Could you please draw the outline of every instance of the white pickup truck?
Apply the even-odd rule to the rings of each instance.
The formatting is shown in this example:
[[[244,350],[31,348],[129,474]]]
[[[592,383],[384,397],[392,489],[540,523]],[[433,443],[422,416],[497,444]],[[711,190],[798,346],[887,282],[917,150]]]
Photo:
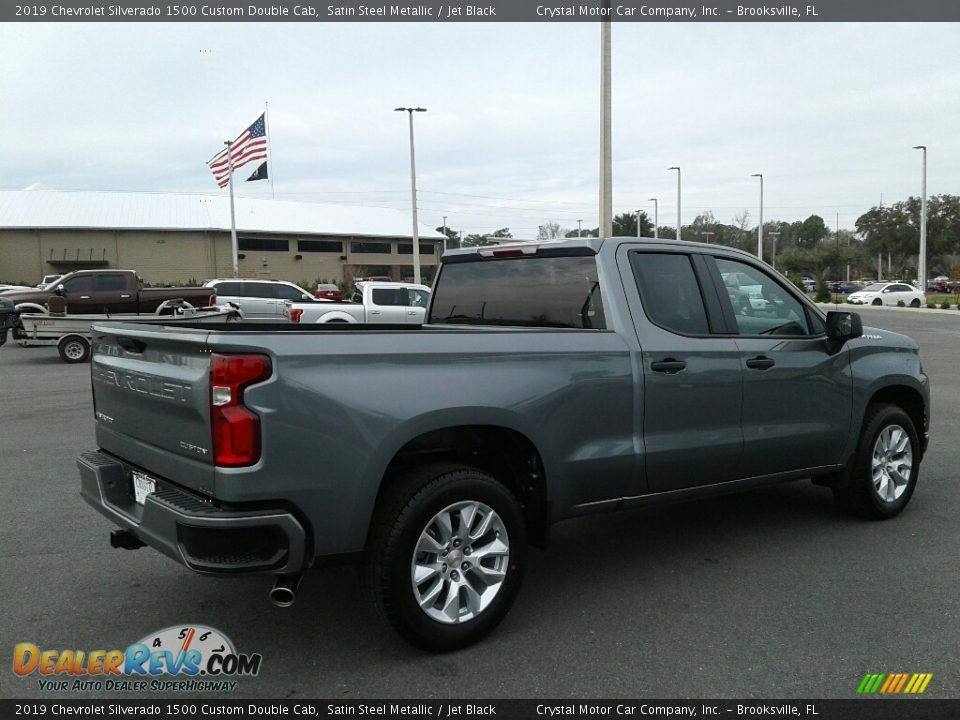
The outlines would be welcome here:
[[[291,323],[375,323],[398,324],[422,324],[430,297],[430,288],[424,285],[394,282],[358,282],[351,303],[315,302],[306,303],[286,302],[284,313]]]

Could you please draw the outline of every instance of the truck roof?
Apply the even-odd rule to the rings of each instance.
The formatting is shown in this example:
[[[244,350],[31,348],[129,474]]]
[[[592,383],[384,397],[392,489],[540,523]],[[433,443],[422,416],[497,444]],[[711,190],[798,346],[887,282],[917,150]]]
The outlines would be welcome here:
[[[524,241],[486,246],[474,246],[447,250],[444,254],[445,258],[461,256],[472,256],[489,253],[494,254],[518,250],[532,252],[531,248],[547,248],[554,251],[560,250],[589,251],[595,254],[599,252],[602,246],[612,244],[646,242],[661,245],[689,248],[710,248],[743,255],[747,257],[755,257],[755,255],[740,249],[722,245],[663,238],[620,236],[621,237],[598,238],[590,237],[555,239],[539,241]]]

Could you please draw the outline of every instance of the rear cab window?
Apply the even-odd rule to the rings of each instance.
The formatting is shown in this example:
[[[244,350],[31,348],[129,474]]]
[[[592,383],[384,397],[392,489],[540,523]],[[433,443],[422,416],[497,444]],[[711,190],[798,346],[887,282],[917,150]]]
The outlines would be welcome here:
[[[595,254],[583,255],[538,256],[530,255],[517,258],[490,258],[444,263],[437,280],[430,309],[428,324],[458,324],[605,330],[607,326],[598,276]]]

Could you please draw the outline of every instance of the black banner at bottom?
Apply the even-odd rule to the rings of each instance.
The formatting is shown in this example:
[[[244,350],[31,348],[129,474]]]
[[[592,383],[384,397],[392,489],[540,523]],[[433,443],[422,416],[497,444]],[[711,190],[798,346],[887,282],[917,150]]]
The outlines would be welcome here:
[[[123,717],[197,718],[220,717],[266,718],[355,717],[382,718],[438,718],[442,719],[475,718],[636,718],[646,720],[652,718],[745,718],[773,720],[801,719],[812,720],[921,720],[960,717],[960,700],[906,699],[825,700],[529,700],[469,701],[457,700],[429,701],[407,700],[189,700],[179,701],[157,700],[0,700],[0,718]]]

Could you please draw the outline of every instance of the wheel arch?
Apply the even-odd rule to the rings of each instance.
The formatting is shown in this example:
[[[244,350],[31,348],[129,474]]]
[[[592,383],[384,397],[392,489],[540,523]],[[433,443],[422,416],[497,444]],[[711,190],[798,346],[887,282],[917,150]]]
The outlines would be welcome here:
[[[927,408],[921,392],[912,386],[904,384],[894,384],[885,386],[875,390],[870,397],[864,410],[864,420],[871,404],[890,404],[901,408],[909,416],[920,439],[920,452],[921,460],[926,448],[925,438],[928,425]]]
[[[490,475],[506,486],[518,500],[527,525],[530,542],[541,547],[545,545],[550,523],[550,508],[547,485],[547,473],[541,452],[529,432],[501,419],[470,423],[431,423],[430,427],[419,427],[400,441],[392,443],[393,450],[378,472],[379,481],[374,502],[370,504],[366,524],[369,532],[370,522],[385,491],[409,470],[423,464],[439,462],[463,465],[476,468]]]
[[[321,316],[314,322],[317,323],[343,322],[352,323],[358,323],[357,319],[348,313],[340,311],[331,311]]]

